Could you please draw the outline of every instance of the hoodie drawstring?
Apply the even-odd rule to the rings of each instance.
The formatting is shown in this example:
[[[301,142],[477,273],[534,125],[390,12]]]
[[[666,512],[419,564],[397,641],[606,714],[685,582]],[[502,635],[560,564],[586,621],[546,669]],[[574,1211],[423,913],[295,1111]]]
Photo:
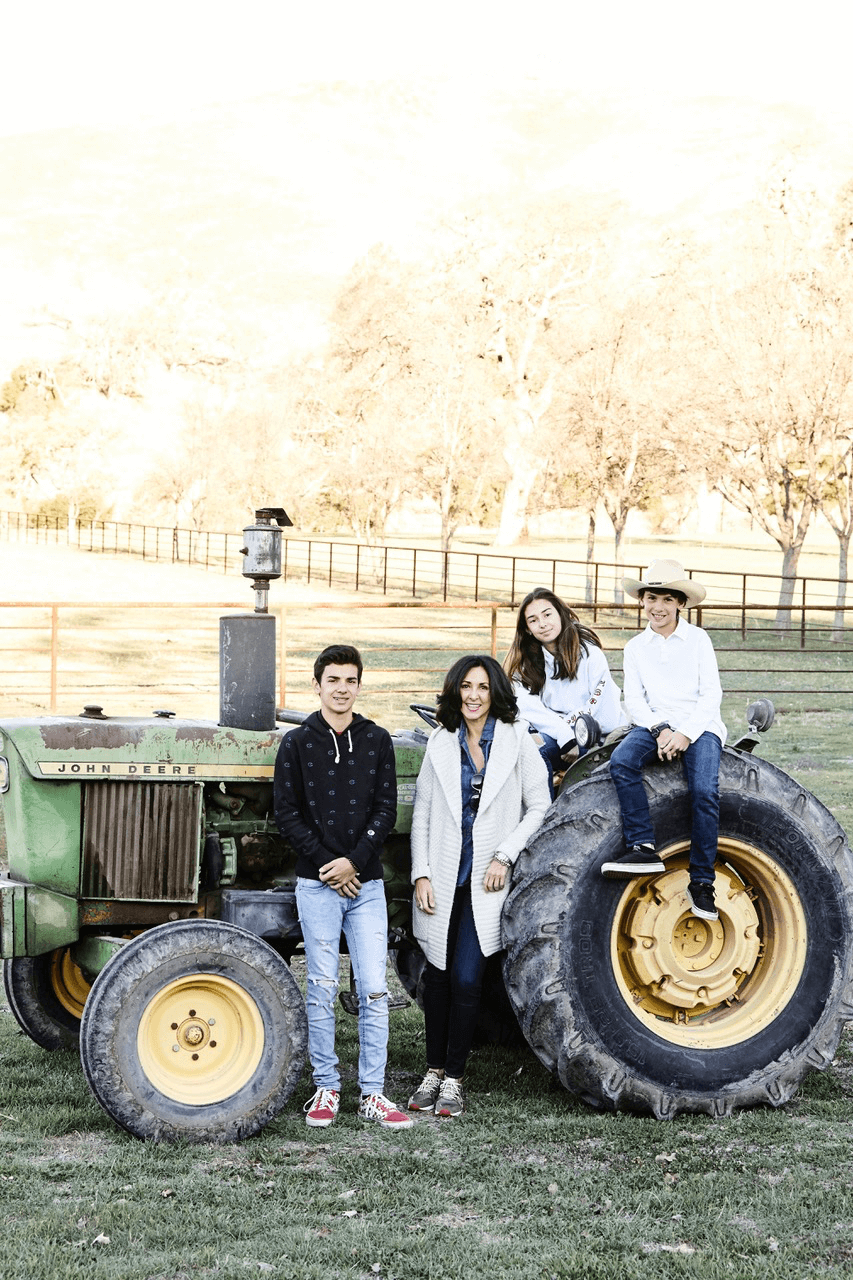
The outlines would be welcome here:
[[[332,728],[328,728],[335,746],[335,762],[336,764],[340,763],[339,742],[338,736]],[[350,730],[347,728],[347,736],[349,752],[352,756],[353,752],[353,748]]]

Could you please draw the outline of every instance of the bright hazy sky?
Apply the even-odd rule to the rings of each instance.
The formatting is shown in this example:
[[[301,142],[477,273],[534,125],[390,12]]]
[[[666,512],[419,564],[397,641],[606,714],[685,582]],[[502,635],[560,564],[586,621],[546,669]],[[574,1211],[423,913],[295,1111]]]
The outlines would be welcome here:
[[[446,76],[504,82],[534,77],[583,92],[627,91],[726,96],[811,103],[823,109],[850,110],[853,104],[849,64],[853,18],[849,0],[718,0],[589,0],[585,5],[566,0],[435,0],[428,4],[402,0],[229,0],[125,0],[15,0],[14,11],[3,16],[4,62],[0,91],[0,132],[13,133],[68,124],[100,124],[137,118],[182,116],[196,106],[270,93],[300,82]]]

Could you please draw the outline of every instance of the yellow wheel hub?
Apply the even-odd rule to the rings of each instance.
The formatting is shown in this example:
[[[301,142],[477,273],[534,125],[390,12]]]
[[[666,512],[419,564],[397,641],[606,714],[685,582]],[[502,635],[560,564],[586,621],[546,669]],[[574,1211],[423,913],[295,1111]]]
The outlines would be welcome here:
[[[50,959],[50,980],[53,991],[60,1004],[74,1017],[78,1019],[82,1018],[83,1009],[91,988],[90,984],[79,967],[71,958],[69,948],[60,948],[53,952]]]
[[[687,896],[689,845],[683,842],[663,851],[666,872],[629,882],[617,908],[611,938],[611,956],[617,984],[625,1000],[639,1020],[664,1039],[692,1048],[719,1048],[737,1044],[753,1036],[774,1020],[792,997],[804,966],[807,941],[806,923],[799,897],[789,877],[762,851],[741,841],[720,839],[715,890],[719,921],[706,921],[693,916]]]
[[[171,1099],[193,1105],[209,1105],[230,1097],[251,1080],[261,1061],[265,1041],[263,1021],[257,1004],[245,989],[229,979],[213,974],[193,974],[167,984],[150,1001],[141,1018],[137,1034],[137,1051],[142,1069],[154,1087]]]

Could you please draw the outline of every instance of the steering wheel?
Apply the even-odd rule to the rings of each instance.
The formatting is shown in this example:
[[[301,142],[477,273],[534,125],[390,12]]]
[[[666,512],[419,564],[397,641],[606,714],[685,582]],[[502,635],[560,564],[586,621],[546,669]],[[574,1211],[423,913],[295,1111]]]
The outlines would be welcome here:
[[[436,728],[440,726],[435,714],[436,708],[428,704],[421,704],[415,703],[410,705],[410,709],[418,714],[427,724],[431,728]]]

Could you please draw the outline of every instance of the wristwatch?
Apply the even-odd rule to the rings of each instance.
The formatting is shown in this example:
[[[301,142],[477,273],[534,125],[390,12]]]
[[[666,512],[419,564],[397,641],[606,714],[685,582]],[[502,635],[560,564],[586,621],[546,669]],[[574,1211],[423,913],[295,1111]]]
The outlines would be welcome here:
[[[512,859],[507,854],[501,853],[497,853],[493,855],[493,860],[497,861],[502,865],[508,868],[513,866]]]
[[[665,729],[672,731],[672,726],[667,722],[662,722],[650,727],[649,731],[656,740],[657,740],[661,732]]]

